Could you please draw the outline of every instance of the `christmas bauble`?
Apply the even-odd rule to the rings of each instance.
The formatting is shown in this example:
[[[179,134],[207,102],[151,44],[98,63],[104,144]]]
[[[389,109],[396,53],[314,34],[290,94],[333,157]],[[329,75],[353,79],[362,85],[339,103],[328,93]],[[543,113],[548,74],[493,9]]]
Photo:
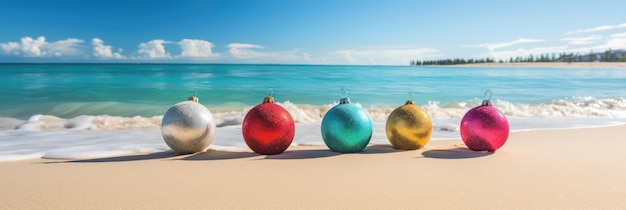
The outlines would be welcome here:
[[[263,103],[252,108],[246,115],[242,124],[242,132],[244,140],[249,147],[251,149],[258,154],[269,155],[279,154],[283,152],[289,147],[293,140],[295,132],[295,125],[293,119],[287,110],[280,106],[274,103],[274,99],[270,96],[264,98]]]
[[[507,119],[504,114],[492,106],[492,102],[490,101],[491,95],[488,99],[483,101],[482,105],[472,108],[466,113],[461,121],[460,130],[462,139],[469,149],[476,151],[488,151],[493,152],[500,148],[507,140],[509,133],[509,124]]]
[[[344,153],[352,153],[361,152],[368,144],[372,135],[372,122],[368,114],[364,110],[357,106],[350,103],[349,98],[347,98],[347,90],[346,93],[346,97],[340,99],[340,103],[332,108],[324,115],[321,126],[322,138],[329,149],[335,152]]]
[[[405,105],[399,107],[392,111],[387,120],[386,127],[386,132],[388,139],[395,149],[406,150],[415,150],[424,147],[430,139],[432,134],[432,122],[430,116],[423,108],[416,106],[413,100],[407,100]]]
[[[214,138],[216,126],[213,120],[211,112],[204,106],[197,102],[197,97],[193,96],[187,101],[181,102],[176,104],[167,110],[163,117],[161,127],[163,139],[167,145],[177,153],[182,154],[186,154],[200,152],[206,150]]]

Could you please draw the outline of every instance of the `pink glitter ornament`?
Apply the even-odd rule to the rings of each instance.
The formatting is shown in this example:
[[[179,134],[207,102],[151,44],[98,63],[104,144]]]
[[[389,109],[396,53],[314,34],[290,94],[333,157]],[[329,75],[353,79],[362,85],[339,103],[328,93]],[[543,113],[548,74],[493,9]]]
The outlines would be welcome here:
[[[469,149],[476,151],[485,151],[493,152],[500,148],[506,141],[508,137],[510,128],[508,121],[504,114],[492,106],[491,97],[491,90],[487,90],[484,95],[486,99],[487,92],[490,94],[489,99],[483,100],[482,105],[472,108],[466,113],[461,121],[460,129],[461,137],[462,139]]]

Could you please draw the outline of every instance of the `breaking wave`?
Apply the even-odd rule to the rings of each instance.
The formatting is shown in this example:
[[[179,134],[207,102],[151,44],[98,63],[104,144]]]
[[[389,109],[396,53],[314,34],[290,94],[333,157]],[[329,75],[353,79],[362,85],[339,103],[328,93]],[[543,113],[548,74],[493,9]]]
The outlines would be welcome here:
[[[626,118],[626,100],[621,98],[613,99],[596,99],[592,97],[575,97],[570,99],[554,100],[548,103],[534,104],[521,104],[500,100],[494,101],[494,106],[508,117],[589,117],[618,118]],[[147,117],[138,116],[128,117],[101,115],[83,115],[72,118],[66,119],[50,115],[37,114],[24,121],[12,118],[0,118],[0,129],[35,130],[54,130],[63,129],[86,130],[129,130],[152,128],[160,128],[162,115]],[[442,105],[438,102],[429,102],[421,107],[429,113],[433,119],[452,119],[461,118],[471,108],[481,104],[477,99],[472,101],[450,103]],[[337,103],[320,106],[295,104],[287,101],[278,104],[285,108],[291,115],[296,123],[320,123],[325,113]],[[241,124],[246,113],[252,107],[248,107],[238,110],[223,111],[225,109],[217,109],[212,112],[217,126],[221,127]],[[373,121],[386,121],[387,116],[397,107],[385,106],[376,107],[362,107],[369,114]],[[356,105],[362,106],[357,102]]]

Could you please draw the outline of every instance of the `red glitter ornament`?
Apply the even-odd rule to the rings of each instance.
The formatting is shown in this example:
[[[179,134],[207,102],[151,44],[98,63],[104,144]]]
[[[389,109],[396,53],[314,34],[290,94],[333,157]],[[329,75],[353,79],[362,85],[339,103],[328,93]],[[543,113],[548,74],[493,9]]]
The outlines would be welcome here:
[[[246,115],[242,124],[242,132],[244,140],[249,147],[251,149],[258,154],[269,155],[279,154],[283,152],[289,147],[293,140],[295,132],[295,125],[293,119],[287,110],[280,106],[274,103],[271,89],[268,90],[269,96],[265,97],[262,103],[252,108]]]

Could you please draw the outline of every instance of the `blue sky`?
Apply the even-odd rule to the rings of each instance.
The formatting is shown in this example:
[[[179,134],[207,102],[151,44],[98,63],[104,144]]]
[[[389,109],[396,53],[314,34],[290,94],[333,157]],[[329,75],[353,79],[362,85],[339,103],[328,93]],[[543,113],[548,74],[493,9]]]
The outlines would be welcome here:
[[[432,1],[406,0],[373,1],[325,0],[294,0],[146,1],[113,0],[107,1],[57,0],[11,0],[0,2],[0,62],[108,62],[249,63],[407,65],[412,59],[467,58],[491,57],[498,59],[547,53],[603,51],[607,49],[626,49],[626,1],[620,0],[602,1],[580,0],[560,1],[477,1],[469,3],[453,0]]]

